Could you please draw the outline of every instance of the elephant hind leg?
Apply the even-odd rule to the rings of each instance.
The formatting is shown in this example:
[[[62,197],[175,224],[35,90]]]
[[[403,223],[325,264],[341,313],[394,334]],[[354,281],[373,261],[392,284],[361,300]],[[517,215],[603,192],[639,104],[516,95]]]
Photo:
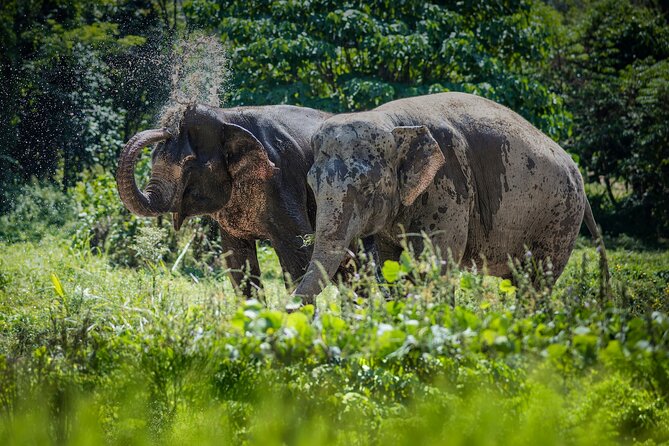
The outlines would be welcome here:
[[[566,243],[572,245],[567,249],[563,248],[555,249],[555,246],[548,246],[543,243],[538,243],[531,247],[520,257],[518,263],[522,269],[522,273],[527,274],[534,289],[552,288],[555,283],[566,267],[575,240]]]

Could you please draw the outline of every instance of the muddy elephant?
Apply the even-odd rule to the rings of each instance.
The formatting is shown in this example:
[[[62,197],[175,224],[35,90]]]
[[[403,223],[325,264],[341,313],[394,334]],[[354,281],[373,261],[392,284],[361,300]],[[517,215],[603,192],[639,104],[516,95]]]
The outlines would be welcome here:
[[[324,122],[312,138],[315,161],[308,174],[308,181],[315,194],[317,206],[313,254],[307,273],[295,292],[308,304],[333,275],[346,249],[353,239],[374,237],[382,261],[399,257],[403,234],[426,232],[443,255],[450,251],[454,261],[464,266],[485,266],[491,275],[510,277],[509,258],[521,258],[528,248],[536,260],[552,261],[554,277],[558,277],[565,267],[584,219],[593,236],[599,236],[583,187],[582,177],[571,157],[562,148],[520,116],[507,108],[484,98],[462,93],[442,93],[393,101],[368,112],[336,115]],[[422,249],[422,238],[410,239],[417,253]]]
[[[193,105],[185,109],[177,129],[158,129],[142,131],[130,139],[120,154],[117,175],[118,193],[128,210],[139,216],[157,216],[171,211],[175,230],[190,216],[209,215],[220,225],[223,251],[230,251],[226,258],[227,266],[232,269],[231,280],[238,285],[244,277],[243,269],[248,268],[251,280],[242,289],[248,297],[259,284],[258,277],[260,273],[256,250],[256,239],[270,240],[275,249],[283,269],[296,279],[304,274],[312,249],[303,243],[302,236],[312,233],[315,211],[314,197],[306,182],[306,175],[313,162],[313,153],[310,144],[311,135],[330,114],[312,109],[292,106],[271,106],[222,109],[201,105]],[[142,148],[158,142],[153,152],[151,175],[145,190],[139,191],[134,176],[135,165]]]

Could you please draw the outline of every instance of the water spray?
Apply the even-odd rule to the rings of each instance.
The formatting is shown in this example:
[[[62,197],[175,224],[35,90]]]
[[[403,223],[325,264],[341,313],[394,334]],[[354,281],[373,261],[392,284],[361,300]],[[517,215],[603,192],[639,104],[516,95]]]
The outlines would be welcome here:
[[[196,104],[204,104],[220,108],[221,102],[220,97],[223,91],[228,75],[227,59],[222,44],[219,39],[213,36],[201,34],[193,34],[185,38],[179,39],[174,45],[171,58],[171,91],[168,101],[161,111],[159,121],[161,126],[168,129],[174,135],[178,134],[180,124],[186,110]]]

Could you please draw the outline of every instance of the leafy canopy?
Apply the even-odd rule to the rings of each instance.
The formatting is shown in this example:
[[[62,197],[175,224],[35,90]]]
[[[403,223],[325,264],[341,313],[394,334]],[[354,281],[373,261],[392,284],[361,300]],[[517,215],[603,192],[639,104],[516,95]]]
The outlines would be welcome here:
[[[566,134],[569,126],[569,115],[563,105],[562,99],[541,82],[537,70],[548,53],[543,24],[535,19],[531,1],[487,2],[447,2],[442,6],[420,1],[287,1],[282,2],[190,0],[183,7],[189,25],[219,33],[230,48],[233,85],[228,94],[228,104],[246,104],[289,103],[340,112],[368,109],[397,98],[452,90],[476,93],[510,106],[557,140]]]

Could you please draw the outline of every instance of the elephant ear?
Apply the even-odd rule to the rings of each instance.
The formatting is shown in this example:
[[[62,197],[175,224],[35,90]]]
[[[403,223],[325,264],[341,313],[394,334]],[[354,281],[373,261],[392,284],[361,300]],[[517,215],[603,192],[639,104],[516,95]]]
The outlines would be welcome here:
[[[419,195],[423,193],[432,182],[437,172],[445,163],[445,159],[440,147],[426,126],[404,126],[393,128],[392,133],[396,142],[400,159],[398,171],[400,182],[400,195],[402,204],[409,207]]]
[[[223,123],[224,128],[223,133],[224,144],[223,145],[229,172],[233,180],[240,182],[254,180],[267,180],[271,178],[275,170],[275,166],[269,159],[266,151],[263,145],[252,133],[240,126],[230,123]]]

